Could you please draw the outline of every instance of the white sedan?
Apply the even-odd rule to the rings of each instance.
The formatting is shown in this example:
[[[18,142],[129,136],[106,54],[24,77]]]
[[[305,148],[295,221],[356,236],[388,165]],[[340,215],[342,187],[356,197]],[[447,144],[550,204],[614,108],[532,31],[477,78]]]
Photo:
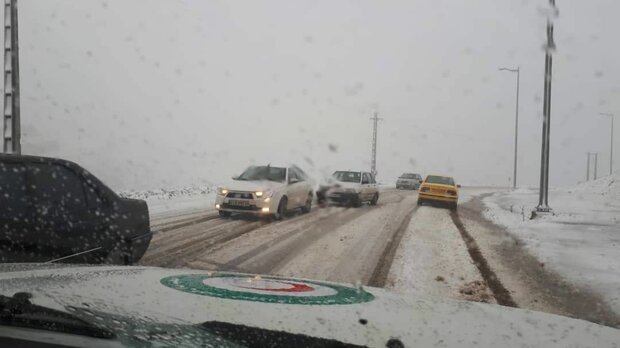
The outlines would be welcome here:
[[[329,202],[351,205],[349,206],[359,207],[363,202],[367,202],[371,205],[376,205],[379,198],[379,192],[374,175],[368,172],[348,171],[337,171],[332,174],[331,184],[321,186],[317,192],[318,201],[323,203],[326,199]]]
[[[261,166],[251,166],[229,184],[218,188],[215,204],[220,216],[227,217],[234,213],[251,214],[261,216],[271,216],[276,219],[281,219],[288,210],[300,209],[305,213],[310,211],[313,198],[313,188],[306,174],[298,166],[280,166],[265,165]]]

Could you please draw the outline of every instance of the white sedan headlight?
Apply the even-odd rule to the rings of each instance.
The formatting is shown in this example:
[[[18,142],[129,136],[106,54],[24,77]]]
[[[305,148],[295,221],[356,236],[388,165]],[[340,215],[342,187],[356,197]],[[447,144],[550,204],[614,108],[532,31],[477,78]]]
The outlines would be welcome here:
[[[274,192],[270,190],[265,190],[267,191],[258,191],[254,192],[255,196],[259,198],[269,198],[273,196]]]
[[[222,187],[218,187],[217,191],[218,195],[224,196],[230,191],[228,190],[227,189]]]

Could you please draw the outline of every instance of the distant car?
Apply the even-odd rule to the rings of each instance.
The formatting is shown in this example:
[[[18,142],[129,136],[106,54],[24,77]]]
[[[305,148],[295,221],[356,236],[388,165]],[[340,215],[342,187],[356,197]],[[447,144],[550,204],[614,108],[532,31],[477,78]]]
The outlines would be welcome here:
[[[360,206],[362,203],[367,202],[371,205],[376,205],[379,198],[379,191],[374,177],[370,172],[350,171],[337,171],[332,174],[332,183],[321,187],[317,194],[318,200],[324,199],[330,203],[337,203],[344,204],[356,207]]]
[[[418,196],[418,205],[421,205],[425,203],[439,203],[447,205],[450,209],[455,210],[457,209],[458,199],[458,189],[461,185],[457,185],[452,177],[433,175],[428,175],[421,185]]]
[[[0,155],[0,246],[0,258],[7,262],[37,262],[54,260],[73,263],[95,263],[130,264],[138,261],[146,251],[152,237],[148,208],[145,201],[120,197],[94,176],[78,165],[62,159],[15,155]]]
[[[404,173],[397,179],[396,186],[397,189],[411,189],[416,190],[419,188],[420,184],[423,180],[420,174],[412,173]]]
[[[233,213],[251,214],[261,216],[269,216],[279,220],[290,210],[299,209],[304,213],[310,212],[314,195],[313,188],[305,172],[296,166],[285,166],[264,165],[260,166],[251,166],[229,184],[218,188],[215,204],[215,208],[219,211],[219,216],[228,217]]]

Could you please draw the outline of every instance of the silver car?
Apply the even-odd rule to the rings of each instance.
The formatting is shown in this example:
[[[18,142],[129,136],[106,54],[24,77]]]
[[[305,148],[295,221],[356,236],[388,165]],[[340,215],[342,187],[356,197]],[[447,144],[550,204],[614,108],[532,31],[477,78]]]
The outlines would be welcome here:
[[[404,173],[397,179],[396,186],[397,189],[410,189],[417,190],[423,180],[420,174],[412,173]]]

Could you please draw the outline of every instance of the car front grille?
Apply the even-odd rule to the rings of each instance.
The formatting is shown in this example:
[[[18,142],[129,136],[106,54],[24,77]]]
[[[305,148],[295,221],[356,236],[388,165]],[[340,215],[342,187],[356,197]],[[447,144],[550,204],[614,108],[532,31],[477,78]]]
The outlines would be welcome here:
[[[247,206],[240,206],[223,203],[221,207],[225,209],[243,210],[246,211],[257,211],[261,209],[253,205]]]
[[[229,198],[248,199],[253,199],[253,197],[252,193],[246,192],[229,192],[226,197]]]

